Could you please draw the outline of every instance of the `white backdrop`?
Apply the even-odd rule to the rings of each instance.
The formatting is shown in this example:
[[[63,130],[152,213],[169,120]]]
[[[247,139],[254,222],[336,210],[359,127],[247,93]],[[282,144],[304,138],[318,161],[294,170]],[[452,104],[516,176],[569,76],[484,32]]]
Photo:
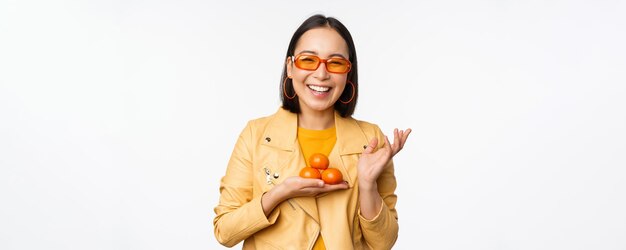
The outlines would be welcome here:
[[[396,157],[400,235],[395,249],[626,249],[626,48],[626,3],[622,1],[403,1],[383,4],[354,1],[318,1],[298,4],[285,1],[215,2],[196,0],[130,1],[44,1],[0,0],[0,249],[222,249],[213,236],[212,221],[219,194],[218,187],[237,136],[248,120],[273,113],[279,107],[278,86],[286,48],[293,32],[306,17],[318,13],[337,17],[352,31],[358,51],[361,93],[355,117],[379,124],[387,134],[395,127],[414,129],[404,151]]]

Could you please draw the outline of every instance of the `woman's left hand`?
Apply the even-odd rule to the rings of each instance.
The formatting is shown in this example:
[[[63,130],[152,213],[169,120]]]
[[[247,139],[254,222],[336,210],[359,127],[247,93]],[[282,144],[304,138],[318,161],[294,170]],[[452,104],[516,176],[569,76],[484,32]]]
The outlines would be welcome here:
[[[395,129],[394,132],[394,142],[392,145],[385,135],[385,143],[383,147],[377,150],[378,140],[377,138],[373,138],[360,157],[357,168],[358,169],[359,185],[362,187],[368,187],[374,185],[390,159],[398,153],[403,147],[412,129],[407,129],[406,131]]]

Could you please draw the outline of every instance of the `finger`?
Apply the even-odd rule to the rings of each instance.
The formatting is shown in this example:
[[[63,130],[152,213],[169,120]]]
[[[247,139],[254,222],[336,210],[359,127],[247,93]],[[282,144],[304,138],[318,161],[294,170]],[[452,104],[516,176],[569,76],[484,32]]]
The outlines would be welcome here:
[[[317,195],[334,191],[339,190],[344,190],[349,188],[349,187],[348,183],[344,181],[344,182],[337,184],[326,184],[325,183],[323,187],[308,187],[301,189],[300,190],[301,193],[309,195]]]
[[[391,149],[391,145],[387,136],[385,136],[385,146],[384,146],[387,150],[387,152],[391,155],[395,154],[394,153],[392,147]]]
[[[405,132],[402,136],[401,147],[403,148],[408,138],[408,137],[412,130],[410,128],[405,131]]]
[[[399,131],[396,127],[394,130],[394,141],[392,147],[393,151],[396,151],[398,147],[400,147],[401,146],[400,135]]]
[[[324,192],[328,192],[338,190],[344,189],[348,189],[349,187],[348,183],[344,181],[338,184],[326,184],[324,187]]]
[[[404,130],[400,130],[399,141],[399,147],[398,151],[399,151],[403,148],[404,144],[404,138],[405,132]]]
[[[403,130],[399,130],[398,146],[397,151],[398,152],[402,149],[403,143],[402,139],[403,139],[404,132]]]
[[[315,188],[315,187],[319,188],[324,186],[324,182],[322,180],[318,179],[301,178],[300,182],[300,188],[302,189],[311,188]]]
[[[365,150],[364,149],[364,153],[372,153],[375,149],[378,143],[378,140],[375,136],[369,143]]]
[[[402,146],[401,143],[401,133],[399,130],[395,139],[394,137],[394,142],[391,148],[390,147],[391,156],[393,156],[398,152],[399,152]],[[387,139],[387,143],[389,143],[388,140],[388,138],[385,139]]]

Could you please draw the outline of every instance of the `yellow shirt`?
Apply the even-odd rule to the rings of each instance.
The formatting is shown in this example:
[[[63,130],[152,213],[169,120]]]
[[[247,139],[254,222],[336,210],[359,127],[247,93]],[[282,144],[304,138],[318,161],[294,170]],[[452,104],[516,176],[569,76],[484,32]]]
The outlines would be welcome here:
[[[323,130],[311,130],[298,127],[297,137],[304,157],[306,162],[307,166],[310,166],[309,160],[308,160],[311,155],[315,153],[321,153],[328,156],[332,150],[336,142],[336,131],[335,127]],[[326,250],[323,239],[320,233],[312,249],[315,250]]]

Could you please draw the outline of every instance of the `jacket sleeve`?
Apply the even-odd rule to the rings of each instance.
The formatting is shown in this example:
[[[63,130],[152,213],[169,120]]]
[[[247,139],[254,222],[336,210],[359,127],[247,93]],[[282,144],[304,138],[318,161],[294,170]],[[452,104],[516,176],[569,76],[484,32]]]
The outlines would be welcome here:
[[[378,191],[382,199],[382,205],[380,210],[376,216],[370,220],[365,219],[359,212],[359,219],[364,239],[371,249],[391,249],[397,240],[399,227],[397,212],[395,208],[397,198],[395,191],[397,184],[394,172],[394,165],[391,159],[377,180]],[[380,142],[378,148],[382,147],[385,141],[384,136],[378,127],[376,127],[376,135],[379,141]]]
[[[231,247],[246,239],[255,233],[273,224],[278,216],[280,209],[276,209],[266,218],[261,205],[261,196],[253,197],[252,149],[254,143],[251,126],[253,126],[249,123],[240,135],[230,158],[225,175],[221,180],[220,187],[220,197],[218,206],[214,210],[216,216],[213,221],[216,239],[224,246]]]

